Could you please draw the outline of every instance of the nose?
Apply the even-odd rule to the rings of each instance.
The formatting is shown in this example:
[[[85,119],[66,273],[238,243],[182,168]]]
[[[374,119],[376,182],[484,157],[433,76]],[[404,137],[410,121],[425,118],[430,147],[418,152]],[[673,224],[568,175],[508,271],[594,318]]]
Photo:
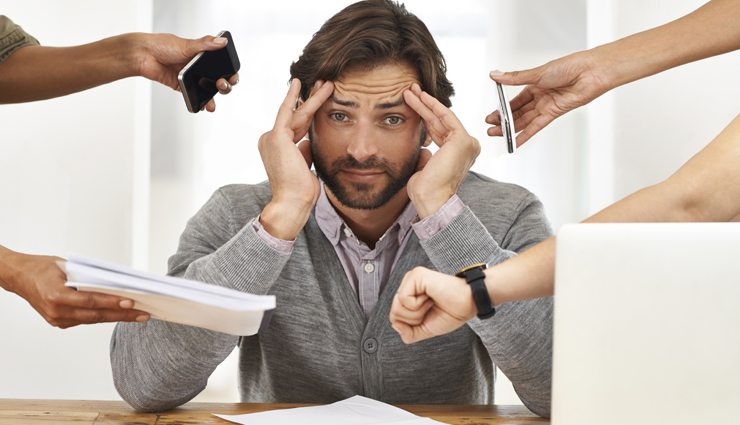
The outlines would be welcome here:
[[[374,131],[374,127],[371,123],[359,122],[354,126],[354,131],[350,135],[350,139],[346,152],[359,162],[364,162],[378,153],[378,145],[376,135]]]

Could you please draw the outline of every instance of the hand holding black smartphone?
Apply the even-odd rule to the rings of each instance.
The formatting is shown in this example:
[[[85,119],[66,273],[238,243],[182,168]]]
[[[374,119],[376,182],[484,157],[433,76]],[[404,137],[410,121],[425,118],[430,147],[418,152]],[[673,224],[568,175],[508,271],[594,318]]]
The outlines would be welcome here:
[[[201,52],[192,59],[180,72],[178,76],[179,86],[188,109],[192,113],[198,113],[215,95],[219,91],[215,83],[222,78],[228,79],[239,71],[240,64],[230,31],[222,31],[216,36],[228,38],[228,42],[226,46],[218,50]]]

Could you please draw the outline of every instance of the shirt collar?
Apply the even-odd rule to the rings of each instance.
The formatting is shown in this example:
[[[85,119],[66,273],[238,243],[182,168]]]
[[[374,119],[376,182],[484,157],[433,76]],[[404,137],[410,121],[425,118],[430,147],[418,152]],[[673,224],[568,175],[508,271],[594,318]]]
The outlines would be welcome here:
[[[320,194],[316,204],[315,213],[317,223],[324,234],[335,247],[340,242],[343,229],[348,227],[344,221],[331,204],[326,194],[324,183],[320,179]],[[411,228],[412,224],[417,218],[417,211],[410,201],[396,220],[384,234],[381,240],[395,228],[398,227],[399,230],[396,235],[399,245],[407,233]]]

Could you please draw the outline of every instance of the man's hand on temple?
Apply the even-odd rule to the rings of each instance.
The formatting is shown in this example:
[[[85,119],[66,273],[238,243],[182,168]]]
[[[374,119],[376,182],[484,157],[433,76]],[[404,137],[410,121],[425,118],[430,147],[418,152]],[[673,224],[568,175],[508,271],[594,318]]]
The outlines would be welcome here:
[[[317,81],[309,98],[295,107],[302,83],[297,79],[293,79],[287,95],[279,109],[273,129],[261,136],[258,144],[260,153],[272,190],[272,199],[260,216],[260,222],[267,232],[275,237],[285,240],[293,240],[304,226],[320,193],[319,179],[310,171],[311,161],[310,141],[302,139],[307,133],[316,112],[331,95],[334,89],[333,83]]]
[[[459,120],[452,111],[426,92],[422,92],[418,85],[414,84],[411,89],[404,92],[404,98],[407,104],[419,114],[424,122],[428,132],[425,147],[429,142],[429,138],[441,148],[433,155],[424,148],[419,161],[419,170],[409,180],[407,188],[409,196],[419,215],[422,219],[438,211],[456,192],[480,151],[480,144],[476,139],[469,135]]]

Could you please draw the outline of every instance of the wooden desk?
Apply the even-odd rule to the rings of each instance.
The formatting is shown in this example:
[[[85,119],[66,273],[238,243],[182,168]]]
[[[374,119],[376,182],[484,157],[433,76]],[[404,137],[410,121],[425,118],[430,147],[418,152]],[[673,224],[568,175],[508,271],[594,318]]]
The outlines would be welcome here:
[[[241,414],[275,409],[303,406],[294,404],[213,403],[189,403],[175,410],[167,412],[147,414],[134,412],[124,401],[23,400],[0,399],[0,425],[83,425],[87,424],[106,425],[164,425],[187,424],[212,424],[227,425],[231,423],[212,416],[212,413]],[[429,417],[448,424],[483,425],[525,424],[546,423],[548,421],[535,416],[522,406],[467,406],[445,405],[400,405],[400,407],[420,416]]]

